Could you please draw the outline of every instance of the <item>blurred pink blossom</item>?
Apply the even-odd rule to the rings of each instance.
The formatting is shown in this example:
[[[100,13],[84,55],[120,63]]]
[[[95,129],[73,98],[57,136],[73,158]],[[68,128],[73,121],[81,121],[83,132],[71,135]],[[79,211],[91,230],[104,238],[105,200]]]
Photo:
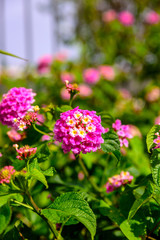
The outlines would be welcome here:
[[[52,138],[48,135],[43,135],[41,139],[41,141],[48,141]]]
[[[3,156],[1,152],[0,153],[0,157],[2,157]]]
[[[158,87],[153,87],[146,95],[145,97],[148,102],[155,102],[160,99],[160,88]]]
[[[70,94],[69,94],[67,89],[65,87],[61,89],[60,94],[61,98],[64,100],[69,100],[70,98]]]
[[[78,174],[78,178],[81,182],[84,178],[85,177],[83,172],[81,170]]]
[[[7,132],[7,134],[9,138],[12,142],[15,142],[23,140],[26,136],[25,132],[21,133],[21,134],[16,131],[15,129],[11,129],[11,130]]]
[[[160,125],[160,116],[158,116],[155,120],[155,122],[153,122],[157,125]]]
[[[87,97],[91,95],[92,94],[92,90],[88,85],[84,84],[80,84],[79,87],[79,91],[80,89],[79,95],[82,97]]]
[[[85,69],[83,74],[84,80],[86,83],[91,84],[96,84],[100,79],[100,75],[98,70],[94,68],[87,68],[89,69]]]
[[[100,73],[101,76],[107,80],[112,81],[114,80],[115,76],[115,72],[113,67],[106,65],[107,66],[103,65],[101,66],[99,66],[98,69]]]
[[[36,124],[41,125],[42,122],[43,124],[45,120],[43,115],[42,114],[38,114],[37,116],[37,120]]]
[[[138,137],[142,138],[142,134],[138,128],[139,127],[137,127],[134,125],[127,125],[129,126],[129,130],[130,134],[134,137],[134,136],[138,136]]]
[[[63,52],[59,52],[55,54],[53,60],[56,61],[61,62],[65,62],[67,60],[67,56],[68,57],[66,52],[64,50]]]
[[[102,20],[105,22],[109,22],[113,21],[117,18],[117,14],[115,10],[111,9],[107,11],[105,11],[102,15]]]
[[[119,13],[119,21],[125,26],[129,26],[133,25],[135,19],[134,18],[133,14],[131,12],[127,11],[123,11]]]
[[[145,15],[145,22],[152,25],[152,24],[156,24],[160,22],[160,15],[154,11],[153,10],[149,12]]]
[[[124,99],[126,99],[130,100],[132,97],[131,93],[126,89],[124,88],[120,88],[122,89],[119,89],[120,96]]]
[[[60,77],[63,83],[65,83],[66,80],[70,82],[71,84],[74,80],[74,78],[75,78],[73,74],[68,72],[64,72],[62,73],[61,73]]]
[[[128,147],[129,144],[128,139],[132,138],[133,137],[130,132],[129,127],[129,125],[122,125],[121,120],[118,119],[115,121],[116,122],[112,124],[112,127],[117,134],[119,138],[120,143],[120,147],[124,147],[122,146]]]
[[[53,56],[51,55],[46,55],[42,56],[38,61],[37,68],[38,73],[43,74],[45,74],[49,72],[50,71],[50,67],[53,60]]]

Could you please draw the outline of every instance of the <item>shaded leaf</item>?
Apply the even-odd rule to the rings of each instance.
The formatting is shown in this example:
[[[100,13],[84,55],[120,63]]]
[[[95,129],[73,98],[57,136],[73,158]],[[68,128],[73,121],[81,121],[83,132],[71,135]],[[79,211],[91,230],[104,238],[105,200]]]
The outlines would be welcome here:
[[[154,144],[153,141],[155,138],[155,133],[159,131],[160,129],[160,125],[154,125],[150,130],[147,135],[146,141],[147,145],[148,152],[151,153],[151,151],[150,151]]]
[[[3,205],[0,209],[0,234],[5,230],[10,221],[11,217],[11,209],[9,205],[7,204]]]
[[[69,192],[64,194],[63,194],[59,197],[47,208],[42,210],[42,214],[53,223],[67,223],[70,218],[74,218],[80,222],[85,225],[86,228],[90,231],[92,240],[96,232],[96,221],[95,216],[93,212],[86,201],[83,199],[82,194],[73,192]]]

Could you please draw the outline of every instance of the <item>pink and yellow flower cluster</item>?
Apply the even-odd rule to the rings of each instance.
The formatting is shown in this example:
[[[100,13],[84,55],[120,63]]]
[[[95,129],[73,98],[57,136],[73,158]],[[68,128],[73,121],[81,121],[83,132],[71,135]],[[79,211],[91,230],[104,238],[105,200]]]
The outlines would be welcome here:
[[[122,125],[121,120],[117,119],[115,122],[115,123],[112,124],[112,127],[117,134],[119,138],[120,143],[120,147],[124,147],[122,146],[128,147],[129,144],[128,139],[132,138],[133,136],[131,135],[129,125]]]
[[[2,102],[1,100],[0,105],[0,122],[2,122],[2,124],[13,127],[14,126],[14,122],[13,120],[15,119],[24,117],[24,116],[29,109],[31,109],[31,104],[35,101],[33,97],[37,94],[32,92],[32,89],[27,89],[23,87],[18,88],[14,87],[7,92],[9,93],[3,94]]]
[[[105,132],[105,131],[101,124],[101,120],[100,116],[97,116],[95,111],[82,110],[77,107],[75,109],[67,111],[68,112],[61,113],[60,118],[56,123],[54,128],[54,132],[55,136],[54,139],[60,142],[62,142],[62,148],[64,152],[64,153],[68,153],[71,149],[74,154],[79,154],[80,152],[84,153],[84,154],[92,151],[94,152],[98,149],[100,149],[101,143],[105,142],[101,136],[101,134]]]
[[[154,142],[156,146],[153,148],[157,149],[155,148],[160,148],[160,132],[158,132],[154,134],[158,137],[155,139],[154,139],[153,143]]]
[[[0,170],[0,184],[6,183],[10,183],[11,178],[12,176],[15,172],[15,170],[13,166],[6,166]]]
[[[37,147],[33,148],[32,148],[27,145],[24,146],[18,149],[18,145],[16,144],[14,144],[13,147],[15,147],[18,154],[18,156],[16,158],[20,160],[24,160],[35,154],[37,150]]]
[[[122,171],[119,175],[114,175],[113,177],[109,178],[107,183],[106,184],[106,191],[107,193],[112,192],[116,189],[121,187],[122,186],[123,186],[132,182],[133,178],[133,176],[131,176],[129,172],[126,172]]]

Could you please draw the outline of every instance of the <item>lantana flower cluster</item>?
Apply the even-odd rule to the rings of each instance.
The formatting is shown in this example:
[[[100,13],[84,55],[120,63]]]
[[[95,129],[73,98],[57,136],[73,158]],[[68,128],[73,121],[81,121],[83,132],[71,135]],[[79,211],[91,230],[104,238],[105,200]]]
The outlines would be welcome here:
[[[0,122],[2,122],[2,124],[13,127],[14,126],[14,122],[13,119],[21,118],[24,117],[24,116],[29,109],[31,109],[31,104],[33,104],[35,100],[34,101],[34,96],[37,94],[32,92],[32,89],[27,89],[23,87],[18,88],[14,87],[7,92],[9,93],[3,94],[2,102],[1,100],[0,105]]]
[[[60,142],[62,142],[62,148],[65,154],[66,153],[70,152],[71,149],[74,154],[79,154],[80,152],[84,153],[84,154],[92,151],[94,152],[98,149],[100,149],[101,143],[105,142],[101,136],[101,134],[105,132],[105,130],[102,126],[101,124],[101,120],[100,116],[97,116],[95,111],[82,110],[77,107],[75,109],[67,111],[68,112],[61,113],[60,118],[56,123],[54,128],[54,132],[55,136],[54,139]]]
[[[32,124],[36,122],[38,117],[38,113],[36,112],[40,109],[39,108],[38,106],[32,106],[32,109],[31,107],[27,113],[26,111],[26,114],[21,118],[22,117],[15,118],[13,119],[14,125],[15,128],[21,131],[22,131]]]
[[[155,148],[160,148],[160,132],[158,132],[154,134],[158,137],[152,141],[157,145],[153,148],[157,149]]]
[[[13,147],[15,147],[16,151],[17,151],[18,155],[16,158],[20,160],[24,160],[35,154],[37,150],[37,147],[33,148],[32,148],[27,145],[24,146],[18,149],[19,145],[18,147],[18,144],[14,144]]]
[[[12,176],[15,172],[15,170],[13,166],[6,166],[0,170],[0,184],[6,183],[10,183],[11,178]]]
[[[122,125],[121,120],[117,119],[115,122],[115,123],[112,124],[112,127],[117,134],[119,138],[120,143],[120,147],[124,147],[122,146],[128,147],[129,144],[128,139],[131,139],[133,137],[130,132],[129,125]]]
[[[107,193],[112,192],[116,189],[121,187],[122,186],[127,185],[125,184],[130,184],[132,182],[133,178],[133,176],[129,174],[131,173],[122,171],[119,175],[114,175],[113,177],[109,178],[107,183],[106,184],[106,191]]]

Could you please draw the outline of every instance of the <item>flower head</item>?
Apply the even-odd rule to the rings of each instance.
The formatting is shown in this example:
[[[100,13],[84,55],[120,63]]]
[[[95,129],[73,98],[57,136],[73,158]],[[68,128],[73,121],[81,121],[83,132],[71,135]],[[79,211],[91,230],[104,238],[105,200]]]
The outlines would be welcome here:
[[[117,119],[115,122],[115,123],[112,124],[112,127],[117,134],[119,138],[121,148],[124,144],[125,147],[128,147],[128,139],[132,138],[133,136],[131,134],[130,130],[129,125],[123,125],[121,124],[121,120]]]
[[[15,172],[15,170],[13,166],[6,166],[0,170],[0,184],[6,183],[10,183],[11,178],[12,176]]]
[[[7,132],[7,134],[9,138],[12,142],[17,142],[22,140],[26,137],[25,133],[19,134],[21,133],[18,133],[15,129],[11,129],[11,130]]]
[[[86,83],[91,84],[96,84],[100,79],[100,75],[98,70],[94,68],[89,68],[85,70],[83,74],[84,80]]]
[[[109,10],[104,12],[102,16],[102,20],[107,23],[107,22],[111,22],[115,20],[117,18],[117,14],[115,10],[111,9]]]
[[[159,148],[160,148],[160,131],[154,134],[158,137],[153,140],[153,141],[155,144],[155,145],[154,149]]]
[[[26,160],[24,159],[28,158],[36,153],[37,149],[37,147],[33,148],[32,148],[27,145],[24,146],[18,149],[18,145],[16,144],[14,144],[13,147],[15,147],[16,150],[18,154],[19,155],[15,158],[18,158],[20,160]]]
[[[2,123],[2,124],[13,127],[14,125],[14,119],[20,118],[24,117],[24,116],[29,109],[31,108],[31,104],[35,101],[34,98],[34,97],[36,94],[32,92],[32,89],[27,89],[23,87],[18,88],[14,87],[15,88],[10,89],[8,93],[4,94],[3,95],[2,101],[0,103],[0,120]]]
[[[160,15],[154,11],[153,10],[149,12],[145,15],[145,22],[152,25],[152,24],[156,24],[160,22]]]
[[[83,110],[79,109],[79,107],[76,107],[76,108],[63,113],[61,113],[60,118],[56,123],[54,128],[55,140],[62,142],[62,148],[65,154],[71,150],[74,154],[79,154],[80,152],[85,153],[93,151],[95,151],[100,148],[101,144],[102,142],[103,144],[103,139],[100,135],[105,132],[105,131],[101,124],[101,118],[95,114],[97,113],[93,111]]]
[[[109,178],[107,183],[106,184],[106,192],[108,193],[113,191],[118,188],[119,188],[123,185],[125,185],[132,182],[133,178],[133,176],[131,176],[129,172],[125,172],[123,171],[119,174],[121,175],[114,175],[113,177]]]
[[[40,74],[45,74],[49,72],[50,71],[50,67],[53,60],[53,56],[51,55],[44,55],[46,56],[42,56],[38,61],[38,64],[37,69]]]
[[[129,26],[133,25],[134,21],[134,17],[132,13],[128,11],[122,11],[121,13],[120,11],[119,17],[119,21],[125,26]]]
[[[74,75],[71,73],[68,72],[64,72],[60,74],[62,75],[60,76],[63,83],[65,83],[66,80],[70,82],[71,84],[74,80]]]
[[[113,67],[106,65],[107,66],[103,65],[102,66],[98,66],[100,67],[98,68],[101,75],[104,79],[111,81],[113,81],[115,77],[115,72]]]

